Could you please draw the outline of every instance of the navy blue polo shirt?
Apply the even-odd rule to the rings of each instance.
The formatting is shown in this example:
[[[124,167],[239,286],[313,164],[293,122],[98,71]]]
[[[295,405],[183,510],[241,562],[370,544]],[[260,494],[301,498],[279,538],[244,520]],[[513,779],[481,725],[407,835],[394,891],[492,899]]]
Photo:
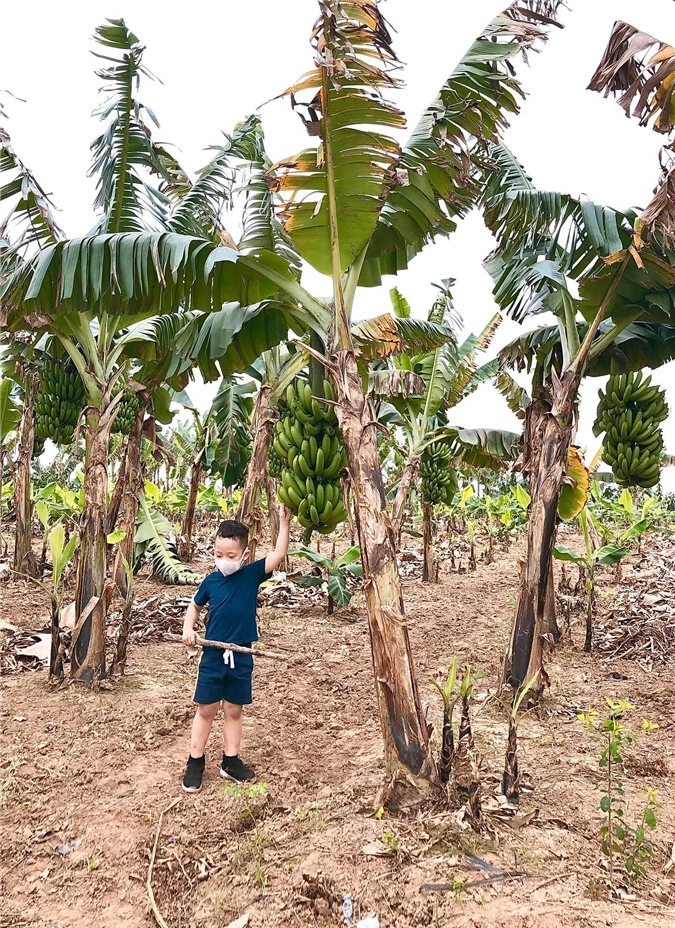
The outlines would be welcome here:
[[[258,639],[256,618],[257,592],[260,585],[273,574],[265,572],[265,559],[263,558],[241,568],[231,576],[224,576],[218,569],[205,577],[194,596],[195,604],[202,607],[209,603],[209,615],[204,638],[247,646]]]

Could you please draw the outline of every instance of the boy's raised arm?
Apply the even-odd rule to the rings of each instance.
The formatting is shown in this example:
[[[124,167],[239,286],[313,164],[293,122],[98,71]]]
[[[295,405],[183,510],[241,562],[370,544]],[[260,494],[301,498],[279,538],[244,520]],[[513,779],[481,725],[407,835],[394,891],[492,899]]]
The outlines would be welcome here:
[[[271,573],[277,569],[287,555],[289,544],[289,537],[291,514],[291,510],[282,504],[279,508],[279,518],[280,526],[276,546],[273,552],[269,553],[266,557],[265,562],[265,573]]]

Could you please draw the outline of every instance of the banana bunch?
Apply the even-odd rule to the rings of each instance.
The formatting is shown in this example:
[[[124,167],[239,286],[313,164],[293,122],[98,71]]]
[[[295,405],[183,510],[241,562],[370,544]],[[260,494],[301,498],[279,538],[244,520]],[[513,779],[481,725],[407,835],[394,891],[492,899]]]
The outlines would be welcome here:
[[[140,406],[140,401],[136,392],[127,390],[125,393],[122,401],[118,407],[114,422],[113,431],[118,434],[129,435],[134,425]]]
[[[63,363],[47,357],[40,367],[38,396],[35,405],[35,439],[43,442],[48,438],[59,444],[70,444],[74,437],[74,430],[83,408],[85,395],[82,380],[71,362]]]
[[[271,468],[275,466],[271,455],[280,460],[280,474],[279,499],[293,511],[302,525],[308,529],[315,529],[324,534],[330,534],[347,515],[343,500],[340,473],[347,463],[336,416],[332,405],[319,402],[313,395],[310,384],[298,380],[287,388],[285,410],[275,426],[270,457]],[[333,400],[332,387],[328,381],[323,381],[324,398]]]
[[[33,460],[40,457],[44,451],[45,447],[45,440],[37,438],[34,434],[32,453]]]
[[[458,488],[458,481],[456,472],[452,465],[452,451],[450,446],[446,443],[438,441],[430,444],[423,451],[420,470],[422,495],[424,502],[434,505],[441,504],[450,504]]]
[[[283,468],[287,465],[287,460],[279,456],[276,451],[273,444],[272,445],[269,451],[268,464],[268,469],[270,476],[278,480],[281,479]]]
[[[617,483],[621,486],[638,486],[649,489],[658,484],[660,477],[660,461],[664,447],[661,424],[668,417],[669,411],[663,390],[651,383],[651,376],[644,377],[641,371],[610,376],[605,391],[598,392],[600,400],[594,430],[595,434],[605,433],[603,458],[612,468]]]

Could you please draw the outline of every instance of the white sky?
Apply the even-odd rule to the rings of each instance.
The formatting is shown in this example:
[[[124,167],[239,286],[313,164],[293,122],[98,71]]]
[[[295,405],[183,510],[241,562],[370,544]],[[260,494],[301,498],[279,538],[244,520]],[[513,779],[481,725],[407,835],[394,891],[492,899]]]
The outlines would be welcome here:
[[[206,146],[219,143],[221,134],[293,82],[312,62],[308,38],[318,8],[314,0],[248,0],[244,3],[197,0],[180,5],[154,0],[26,0],[0,9],[0,87],[26,100],[25,104],[2,94],[9,119],[6,123],[16,149],[60,208],[58,220],[69,235],[84,234],[93,223],[94,182],[86,176],[90,161],[89,145],[100,125],[88,116],[99,100],[89,37],[106,16],[122,17],[147,47],[144,63],[163,83],[144,82],[140,97],[159,117],[156,140],[176,144],[183,165],[193,172],[207,160]],[[562,190],[617,207],[646,205],[657,179],[660,137],[625,117],[617,104],[585,89],[606,44],[614,20],[623,19],[661,39],[675,43],[675,4],[668,0],[568,0],[574,9],[564,13],[565,31],[555,30],[548,45],[520,73],[528,96],[505,138],[541,188]],[[430,102],[462,53],[507,0],[478,0],[462,5],[440,0],[387,0],[382,10],[395,30],[395,49],[405,65],[406,87],[395,99],[413,126],[423,108]],[[466,331],[479,331],[495,311],[490,280],[480,264],[493,245],[478,215],[472,214],[450,240],[441,241],[419,256],[405,274],[387,280],[384,287],[360,292],[356,306],[357,318],[388,310],[388,287],[398,285],[419,316],[424,315],[433,297],[432,283],[444,277],[456,277],[455,304],[464,319]],[[303,148],[308,138],[287,101],[273,101],[262,110],[269,154],[275,160]],[[469,427],[519,428],[516,420],[494,388],[486,385],[457,409],[456,423]],[[582,392],[580,443],[594,452],[599,444],[591,432],[599,380],[587,380]],[[665,425],[667,451],[675,453],[675,362],[655,372],[654,379],[666,387],[674,414]],[[518,334],[520,327],[506,319],[495,339],[489,356]],[[328,292],[328,281],[309,271],[304,283],[318,293]],[[192,389],[200,401],[210,395],[209,388]],[[667,489],[675,489],[673,469],[665,478]]]

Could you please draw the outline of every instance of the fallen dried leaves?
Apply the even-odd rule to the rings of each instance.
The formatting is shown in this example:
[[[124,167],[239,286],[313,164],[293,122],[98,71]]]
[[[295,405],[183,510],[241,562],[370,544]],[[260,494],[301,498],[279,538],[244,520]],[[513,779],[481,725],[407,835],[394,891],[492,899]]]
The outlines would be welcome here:
[[[624,583],[612,601],[611,611],[598,623],[596,638],[597,649],[613,657],[635,660],[650,672],[656,662],[671,662],[675,656],[675,538],[655,535],[646,540],[640,563],[629,573],[624,574]]]

